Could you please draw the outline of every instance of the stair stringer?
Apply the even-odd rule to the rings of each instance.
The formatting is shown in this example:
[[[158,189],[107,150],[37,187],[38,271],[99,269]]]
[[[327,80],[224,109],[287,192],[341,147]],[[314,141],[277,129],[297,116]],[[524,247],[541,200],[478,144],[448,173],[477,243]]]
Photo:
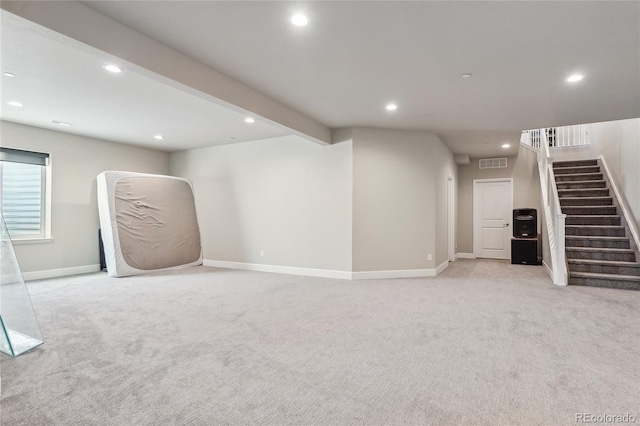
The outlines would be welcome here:
[[[622,224],[630,235],[631,236],[630,241],[631,247],[636,254],[636,261],[640,263],[640,243],[639,234],[634,222],[631,217],[629,208],[617,187],[612,177],[603,155],[600,155],[597,159],[602,166],[603,174],[604,179],[613,193],[613,203],[621,214]]]

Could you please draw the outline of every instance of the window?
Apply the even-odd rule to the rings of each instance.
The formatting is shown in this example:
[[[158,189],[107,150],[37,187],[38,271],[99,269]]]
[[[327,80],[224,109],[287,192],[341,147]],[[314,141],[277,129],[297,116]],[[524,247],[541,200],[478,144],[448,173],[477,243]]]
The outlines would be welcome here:
[[[12,239],[22,239],[45,238],[49,236],[47,210],[46,182],[49,159],[49,154],[18,150],[2,147],[0,151],[0,188],[1,210],[7,228]]]

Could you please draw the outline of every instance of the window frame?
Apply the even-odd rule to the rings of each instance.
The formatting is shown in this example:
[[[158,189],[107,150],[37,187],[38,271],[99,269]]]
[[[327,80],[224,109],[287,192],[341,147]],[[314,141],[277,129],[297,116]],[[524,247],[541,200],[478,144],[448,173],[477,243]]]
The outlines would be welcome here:
[[[52,242],[53,240],[51,233],[51,171],[52,157],[50,153],[46,153],[4,146],[0,147],[2,154],[9,151],[16,154],[44,158],[45,165],[39,165],[41,168],[40,230],[38,234],[21,234],[11,235],[11,239],[13,243],[29,243]],[[21,163],[21,161],[13,161],[10,159],[2,159],[0,162],[0,197],[2,197],[2,182],[4,175],[2,171],[2,165],[4,162]]]

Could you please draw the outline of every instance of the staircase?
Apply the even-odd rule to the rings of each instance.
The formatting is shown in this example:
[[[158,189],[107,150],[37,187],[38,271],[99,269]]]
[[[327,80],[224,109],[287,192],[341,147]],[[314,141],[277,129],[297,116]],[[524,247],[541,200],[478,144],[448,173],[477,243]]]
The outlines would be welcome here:
[[[554,162],[553,167],[562,212],[567,215],[566,219],[565,234],[566,256],[569,275],[568,284],[640,290],[640,256],[620,213],[618,202],[610,191],[608,183],[597,160],[582,160],[578,161]]]

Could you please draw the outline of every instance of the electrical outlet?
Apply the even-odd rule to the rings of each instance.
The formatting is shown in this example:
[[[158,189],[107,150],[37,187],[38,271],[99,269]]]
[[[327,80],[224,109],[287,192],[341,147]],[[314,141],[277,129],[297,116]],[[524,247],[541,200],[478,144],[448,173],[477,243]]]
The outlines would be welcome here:
[[[428,254],[428,261],[432,261],[433,259],[432,258],[432,254]]]
[[[264,250],[261,250],[260,253],[260,257],[264,257]]]

